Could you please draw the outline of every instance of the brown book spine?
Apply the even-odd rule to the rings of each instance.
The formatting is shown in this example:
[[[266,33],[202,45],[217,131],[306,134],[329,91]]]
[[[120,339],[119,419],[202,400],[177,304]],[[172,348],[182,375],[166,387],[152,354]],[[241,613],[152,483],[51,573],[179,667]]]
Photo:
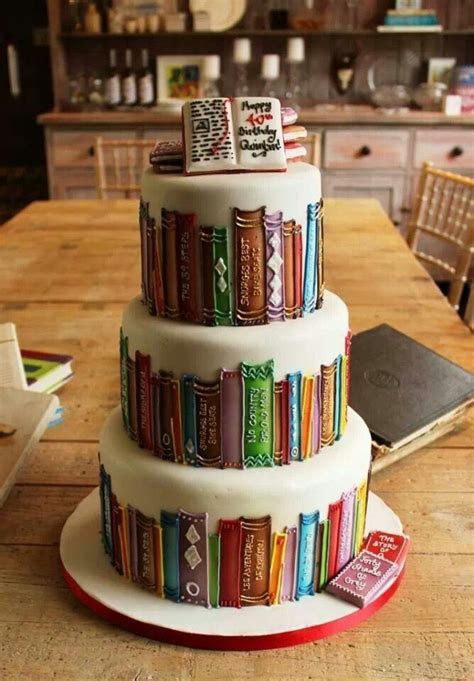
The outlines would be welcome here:
[[[279,381],[274,383],[274,461],[275,465],[283,465],[283,447],[282,428],[283,424],[282,419],[282,406],[283,382]]]
[[[213,227],[201,227],[200,232],[201,256],[203,308],[203,316],[204,324],[212,326],[216,325],[216,305],[214,287],[214,231]]]
[[[176,212],[162,209],[162,229],[163,251],[164,277],[165,307],[165,316],[172,318],[176,318],[180,317],[178,294],[177,248],[176,219]]]
[[[121,546],[120,527],[122,518],[119,505],[115,494],[111,493],[112,524],[113,546],[113,563],[115,567],[120,574],[124,572],[123,568],[122,551]]]
[[[138,441],[140,446],[151,451],[153,448],[152,423],[151,400],[151,360],[149,355],[145,355],[136,350],[136,357],[137,385],[137,413]]]
[[[295,276],[294,267],[295,263],[294,246],[294,241],[293,236],[296,225],[294,220],[284,221],[283,236],[284,277],[285,303],[285,318],[290,319],[294,318],[296,309]]]
[[[160,423],[158,447],[158,455],[165,460],[174,460],[173,443],[173,435],[172,418],[173,414],[172,405],[172,396],[171,387],[172,373],[161,371],[159,373],[159,403]]]
[[[156,590],[156,575],[155,558],[154,535],[154,520],[137,511],[136,512],[137,557],[137,582],[149,590]]]
[[[321,369],[322,415],[321,442],[321,446],[328,446],[333,444],[335,440],[335,432],[334,428],[335,414],[335,387],[337,359],[329,366],[322,365]]]
[[[242,606],[255,605],[264,605],[269,603],[269,579],[271,556],[271,516],[266,516],[259,519],[251,519],[241,518],[241,583],[240,602]]]
[[[163,278],[162,231],[160,227],[156,227],[155,260],[154,269],[155,277],[154,284],[157,313],[160,316],[165,316],[165,298]]]
[[[219,520],[220,553],[219,588],[219,605],[222,607],[240,607],[240,572],[241,540],[242,536],[240,520]]]
[[[159,445],[161,441],[160,405],[160,376],[152,371],[150,380],[151,386],[151,407],[152,421],[153,445],[152,449],[155,455],[161,456],[160,455]]]
[[[197,442],[197,454],[196,459],[198,465],[209,467],[221,467],[222,463],[221,450],[220,415],[220,380],[214,383],[207,383],[196,380],[194,387],[196,402]]]
[[[295,282],[294,280],[295,294],[295,306],[294,317],[296,318],[302,316],[303,296],[302,286],[303,282],[302,255],[303,251],[302,240],[302,232],[301,225],[295,225],[293,236],[293,241],[294,245],[293,249],[294,259],[294,274]]]
[[[266,295],[266,249],[264,219],[265,207],[252,211],[244,211],[234,208],[234,223],[235,255],[234,259],[235,297],[235,316],[237,325],[247,325],[266,324],[268,320],[268,313]]]
[[[127,361],[128,387],[128,400],[129,422],[129,434],[132,439],[137,440],[138,438],[138,425],[137,402],[137,391],[136,368],[135,361],[128,356]]]
[[[197,242],[198,228],[196,215],[194,213],[186,214],[176,213],[177,249],[178,293],[178,305],[180,312],[180,317],[185,320],[196,322],[200,321],[198,306]]]

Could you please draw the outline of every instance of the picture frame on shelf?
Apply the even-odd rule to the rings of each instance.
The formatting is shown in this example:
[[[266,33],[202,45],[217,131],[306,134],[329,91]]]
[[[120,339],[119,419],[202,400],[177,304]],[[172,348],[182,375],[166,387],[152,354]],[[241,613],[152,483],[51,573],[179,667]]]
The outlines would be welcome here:
[[[456,63],[456,58],[430,58],[428,61],[428,66],[427,83],[443,83],[449,87],[450,83]]]
[[[396,0],[395,4],[395,8],[397,12],[409,11],[422,10],[422,0]]]
[[[208,55],[162,55],[156,57],[156,80],[157,106],[180,106],[187,100],[199,97],[201,93],[201,79],[204,59]]]

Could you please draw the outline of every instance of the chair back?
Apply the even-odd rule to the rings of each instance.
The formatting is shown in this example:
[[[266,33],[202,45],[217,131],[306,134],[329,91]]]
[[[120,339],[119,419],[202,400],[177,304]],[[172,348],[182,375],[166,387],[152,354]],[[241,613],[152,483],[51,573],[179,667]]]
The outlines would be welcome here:
[[[320,167],[321,157],[321,133],[309,133],[305,139],[300,141],[305,147],[307,151],[307,155],[304,160],[310,164]]]
[[[99,199],[116,198],[133,198],[139,196],[141,177],[143,172],[149,163],[149,154],[154,145],[154,140],[109,140],[99,136],[95,141],[96,188]]]
[[[457,311],[465,282],[468,278],[474,247],[474,179],[435,168],[431,163],[425,162],[422,169],[413,211],[408,229],[407,242],[415,256],[422,262],[431,266],[450,282],[448,297],[450,303]],[[431,240],[440,241],[443,246],[438,257],[425,252],[425,246],[419,242],[424,240],[425,235]]]

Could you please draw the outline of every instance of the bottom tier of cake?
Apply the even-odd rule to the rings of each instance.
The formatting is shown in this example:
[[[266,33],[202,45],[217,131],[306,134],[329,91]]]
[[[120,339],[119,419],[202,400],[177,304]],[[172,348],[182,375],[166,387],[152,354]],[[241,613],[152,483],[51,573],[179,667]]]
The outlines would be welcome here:
[[[105,549],[119,572],[158,595],[176,601],[215,606],[272,605],[314,594],[346,564],[360,548],[364,534],[371,446],[370,433],[361,418],[350,410],[346,434],[335,445],[311,459],[286,467],[227,470],[184,466],[161,460],[142,450],[124,433],[120,411],[116,408],[103,429],[100,446],[102,518],[102,532]]]

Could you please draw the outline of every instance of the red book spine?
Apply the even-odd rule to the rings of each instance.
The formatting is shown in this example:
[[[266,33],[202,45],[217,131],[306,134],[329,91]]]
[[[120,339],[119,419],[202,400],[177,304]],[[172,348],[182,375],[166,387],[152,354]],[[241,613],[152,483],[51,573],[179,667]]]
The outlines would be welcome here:
[[[137,349],[136,354],[137,390],[137,417],[138,441],[140,446],[151,451],[153,448],[152,424],[151,401],[151,363],[150,356],[142,354]]]
[[[220,555],[220,576],[219,605],[222,607],[240,607],[240,565],[241,543],[241,524],[239,519],[235,520],[221,520],[219,524],[219,531],[221,552]]]
[[[195,213],[187,214],[176,213],[176,226],[177,234],[176,238],[177,256],[178,291],[178,303],[181,318],[186,320],[195,322],[200,321],[200,316],[198,308],[197,243],[198,230],[197,219]]]
[[[342,500],[329,505],[328,510],[328,518],[330,522],[329,551],[327,581],[331,580],[336,574],[338,544],[339,538],[339,528],[342,504]]]

